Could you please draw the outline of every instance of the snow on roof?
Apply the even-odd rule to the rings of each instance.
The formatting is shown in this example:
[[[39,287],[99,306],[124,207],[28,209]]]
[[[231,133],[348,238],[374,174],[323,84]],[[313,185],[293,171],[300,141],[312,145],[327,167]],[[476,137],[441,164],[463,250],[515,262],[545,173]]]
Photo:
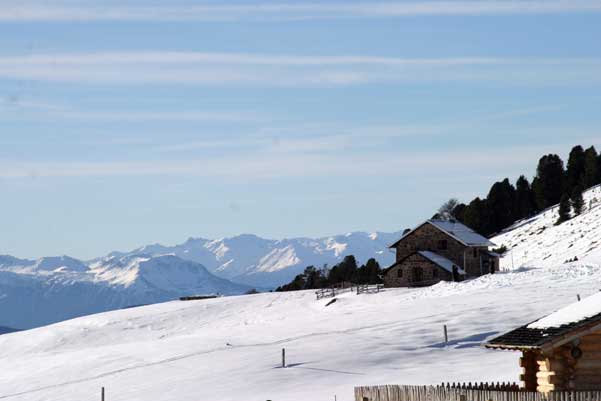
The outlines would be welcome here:
[[[460,267],[455,264],[450,260],[434,252],[430,251],[418,251],[418,253],[427,259],[441,267],[447,271],[451,273],[453,272],[453,266],[456,266],[458,273],[464,275],[466,274],[464,270]]]
[[[463,224],[455,220],[428,220],[429,223],[459,240],[467,245],[486,246],[494,246],[494,244],[486,238]]]
[[[455,220],[438,220],[432,219],[426,221],[415,228],[404,233],[401,238],[388,247],[392,248],[396,246],[397,244],[416,230],[426,224],[431,224],[449,235],[465,245],[470,246],[494,246],[495,244],[483,236],[475,232],[474,230]]]
[[[527,326],[530,329],[544,329],[558,327],[569,324],[573,324],[592,317],[601,313],[601,292],[600,292],[577,302],[569,305],[547,316],[532,323]]]

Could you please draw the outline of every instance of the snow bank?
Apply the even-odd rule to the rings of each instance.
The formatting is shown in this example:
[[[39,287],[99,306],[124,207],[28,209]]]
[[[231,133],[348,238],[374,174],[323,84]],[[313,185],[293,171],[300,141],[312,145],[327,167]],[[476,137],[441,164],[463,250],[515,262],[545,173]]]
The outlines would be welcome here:
[[[580,301],[567,306],[529,325],[528,328],[539,329],[555,328],[566,324],[575,323],[599,314],[601,313],[601,293],[597,293]]]
[[[0,336],[0,398],[18,401],[58,400],[73,401],[96,398],[103,385],[110,401],[152,400],[157,401],[208,399],[215,401],[266,401],[331,400],[352,401],[353,386],[385,384],[430,384],[445,381],[517,381],[519,376],[518,353],[486,350],[480,345],[488,339],[538,318],[573,302],[577,294],[598,294],[601,270],[597,265],[572,264],[495,274],[459,283],[441,283],[432,287],[416,289],[388,289],[378,294],[341,294],[335,303],[326,307],[327,300],[316,301],[314,292],[270,293],[186,302],[172,302],[93,315],[28,331]],[[279,368],[281,348],[286,348],[289,368]],[[448,325],[450,340],[447,346],[443,345],[443,325]]]

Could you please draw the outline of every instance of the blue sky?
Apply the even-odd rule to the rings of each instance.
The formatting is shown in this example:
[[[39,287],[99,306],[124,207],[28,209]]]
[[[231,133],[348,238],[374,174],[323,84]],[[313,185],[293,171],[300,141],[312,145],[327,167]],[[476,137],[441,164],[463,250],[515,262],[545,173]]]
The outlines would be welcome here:
[[[25,257],[60,254],[89,258],[117,249],[127,249],[151,242],[178,243],[190,236],[219,237],[252,232],[266,237],[319,236],[359,230],[393,232],[430,216],[439,204],[453,195],[467,202],[476,195],[485,195],[493,181],[522,174],[532,176],[539,156],[553,151],[565,156],[573,144],[601,146],[601,1],[461,1],[321,2],[67,1],[7,1],[0,10],[0,222],[0,252]]]

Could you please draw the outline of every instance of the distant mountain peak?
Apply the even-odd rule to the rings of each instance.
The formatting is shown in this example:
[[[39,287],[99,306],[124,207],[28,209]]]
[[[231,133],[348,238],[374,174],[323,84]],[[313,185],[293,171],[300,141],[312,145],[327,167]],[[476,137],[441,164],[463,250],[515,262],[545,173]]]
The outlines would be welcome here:
[[[55,271],[60,269],[64,271],[83,272],[89,270],[89,267],[83,262],[74,258],[64,255],[63,256],[45,257],[38,259],[35,263],[33,267],[37,270],[46,271]]]

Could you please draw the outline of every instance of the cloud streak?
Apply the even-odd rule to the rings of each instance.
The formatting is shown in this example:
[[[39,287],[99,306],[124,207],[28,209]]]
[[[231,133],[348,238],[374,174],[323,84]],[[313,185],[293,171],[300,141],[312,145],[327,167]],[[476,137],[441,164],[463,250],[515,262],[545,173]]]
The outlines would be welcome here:
[[[458,16],[540,14],[595,12],[601,12],[601,2],[593,0],[549,0],[543,1],[486,0],[480,1],[366,2],[310,2],[289,4],[275,3],[264,3],[246,4],[238,2],[228,3],[183,4],[159,5],[112,4],[94,5],[83,2],[60,2],[51,6],[44,2],[36,1],[22,1],[5,4],[0,10],[0,21],[82,21],[222,21],[254,21],[356,18],[383,18],[417,16]]]
[[[236,53],[134,51],[130,52],[107,52],[72,54],[51,54],[14,57],[0,57],[0,78],[10,79],[88,84],[189,84],[210,86],[221,85],[246,85],[278,87],[311,87],[357,85],[370,83],[407,82],[475,81],[558,84],[571,83],[595,83],[601,81],[601,58],[534,58],[530,59],[477,57],[424,58],[381,57],[373,56],[324,56],[268,55]]]
[[[303,149],[293,152],[258,151],[243,156],[237,155],[216,158],[150,161],[60,162],[53,161],[43,162],[5,162],[0,164],[0,178],[7,179],[42,178],[105,177],[168,176],[192,176],[245,181],[285,178],[340,177],[369,177],[382,176],[386,177],[411,176],[418,174],[438,174],[442,170],[465,176],[480,174],[483,166],[491,171],[506,170],[510,168],[531,168],[534,160],[543,153],[557,151],[559,144],[547,145],[525,146],[498,148],[492,153],[485,149],[472,149],[468,151],[437,151],[396,153],[390,154],[378,152],[372,154],[308,153]]]

